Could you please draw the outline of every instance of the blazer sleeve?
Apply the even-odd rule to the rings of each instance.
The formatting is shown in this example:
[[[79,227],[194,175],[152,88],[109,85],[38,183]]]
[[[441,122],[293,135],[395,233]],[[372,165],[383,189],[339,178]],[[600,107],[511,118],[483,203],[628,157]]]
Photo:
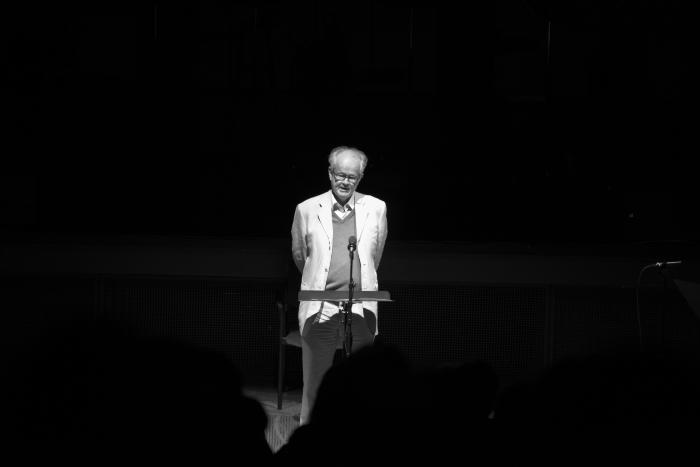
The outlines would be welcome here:
[[[378,211],[378,233],[375,253],[374,254],[374,259],[375,269],[378,269],[380,263],[388,233],[387,210],[386,203],[382,202],[380,207]]]
[[[307,229],[305,217],[302,212],[298,204],[295,211],[291,232],[292,242],[292,255],[295,265],[302,274],[308,252],[306,242],[306,235]]]

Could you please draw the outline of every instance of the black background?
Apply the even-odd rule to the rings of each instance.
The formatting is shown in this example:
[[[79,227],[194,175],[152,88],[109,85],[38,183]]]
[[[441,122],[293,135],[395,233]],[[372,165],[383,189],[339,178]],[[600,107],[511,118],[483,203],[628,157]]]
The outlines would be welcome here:
[[[360,189],[387,201],[391,239],[460,240],[471,242],[627,243],[645,241],[695,241],[699,231],[694,208],[698,189],[691,163],[697,151],[693,133],[696,104],[692,17],[682,1],[580,1],[566,8],[533,1],[503,0],[459,7],[355,1],[339,8],[316,2],[151,4],[74,6],[52,5],[7,7],[3,14],[4,130],[0,224],[3,233],[157,234],[287,237],[295,204],[328,189],[326,156],[333,146],[350,145],[363,149],[371,159]]]

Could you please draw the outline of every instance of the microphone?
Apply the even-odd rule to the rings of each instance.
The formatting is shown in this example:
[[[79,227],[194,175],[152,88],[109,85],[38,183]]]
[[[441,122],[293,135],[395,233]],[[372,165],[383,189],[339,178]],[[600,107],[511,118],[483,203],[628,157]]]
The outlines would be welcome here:
[[[354,236],[350,236],[349,238],[348,245],[348,249],[351,253],[355,251],[357,246],[356,243],[356,237]]]

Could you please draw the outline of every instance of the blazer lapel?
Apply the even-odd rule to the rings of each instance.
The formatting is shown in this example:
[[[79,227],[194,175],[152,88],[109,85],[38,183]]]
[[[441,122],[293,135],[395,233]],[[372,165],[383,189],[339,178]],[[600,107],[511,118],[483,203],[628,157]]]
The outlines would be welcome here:
[[[320,200],[317,216],[326,234],[332,243],[333,237],[332,216],[331,205],[329,205],[330,201],[329,197],[325,196]]]
[[[364,204],[364,196],[357,193],[355,193],[356,200],[355,203],[356,230],[357,238],[357,242],[359,243],[362,233],[364,229],[369,212],[367,210]]]

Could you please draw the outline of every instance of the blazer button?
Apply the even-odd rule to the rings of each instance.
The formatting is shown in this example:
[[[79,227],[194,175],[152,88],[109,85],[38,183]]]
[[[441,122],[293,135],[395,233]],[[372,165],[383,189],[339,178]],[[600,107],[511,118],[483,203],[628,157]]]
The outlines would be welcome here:
[[[328,268],[325,268],[325,272],[328,272]]]

